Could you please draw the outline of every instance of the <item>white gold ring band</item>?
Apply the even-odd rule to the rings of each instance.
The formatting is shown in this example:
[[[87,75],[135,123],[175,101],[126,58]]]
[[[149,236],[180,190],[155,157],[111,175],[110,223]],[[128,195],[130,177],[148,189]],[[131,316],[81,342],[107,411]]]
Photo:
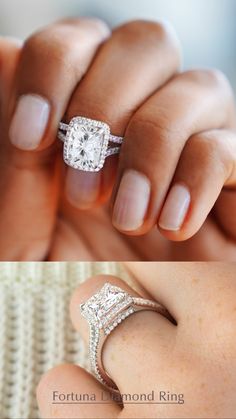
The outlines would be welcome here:
[[[139,297],[132,296],[122,289],[109,283],[105,283],[101,290],[88,299],[88,300],[80,305],[81,314],[86,319],[89,324],[90,332],[90,339],[89,348],[91,371],[100,382],[114,392],[118,392],[119,391],[116,385],[104,368],[102,358],[102,350],[106,339],[111,332],[124,320],[134,313],[144,310],[150,310],[155,311],[167,318],[173,322],[172,318],[168,311],[160,304],[157,302]]]

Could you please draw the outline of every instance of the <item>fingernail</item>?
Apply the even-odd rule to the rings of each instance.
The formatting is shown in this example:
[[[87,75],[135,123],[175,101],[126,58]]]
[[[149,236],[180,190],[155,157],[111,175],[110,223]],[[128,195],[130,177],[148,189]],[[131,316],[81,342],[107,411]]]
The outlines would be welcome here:
[[[114,206],[113,212],[113,216],[112,220],[115,227],[121,230],[126,231],[132,231],[136,230],[141,227],[144,221],[148,207],[149,203],[150,195],[151,188],[149,179],[144,175],[134,170],[127,170],[122,177],[117,195]]]
[[[180,229],[183,223],[189,208],[191,198],[188,188],[180,184],[175,184],[171,189],[168,195],[160,216],[159,225],[162,229],[176,231]]]
[[[42,97],[36,95],[32,95],[24,95],[19,98],[17,105],[11,124],[9,132],[10,141],[17,147],[23,150],[33,150],[37,148],[41,141],[45,132],[48,122],[50,111],[50,106],[47,100]]]
[[[100,190],[100,183],[101,175],[100,173],[96,173],[79,171],[73,168],[69,168],[67,173],[66,186],[66,194],[69,201],[72,205],[80,209],[87,209],[91,207],[96,201],[98,197]]]

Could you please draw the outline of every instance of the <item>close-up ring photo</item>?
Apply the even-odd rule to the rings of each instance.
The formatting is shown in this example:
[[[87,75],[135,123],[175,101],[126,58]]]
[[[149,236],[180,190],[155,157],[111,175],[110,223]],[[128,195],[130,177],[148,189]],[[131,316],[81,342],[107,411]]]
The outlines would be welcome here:
[[[5,261],[190,261],[236,261],[235,189],[236,185],[236,134],[235,79],[236,58],[234,17],[236,4],[234,0],[167,0],[129,1],[87,0],[57,1],[2,0],[0,8],[0,104],[1,151],[0,170],[0,260]]]
[[[0,331],[1,346],[0,357],[0,418],[82,419],[156,419],[235,418],[236,408],[235,390],[236,386],[236,264],[193,262],[189,263],[131,262],[124,263],[98,262],[34,263],[2,263],[0,275],[1,304]]]

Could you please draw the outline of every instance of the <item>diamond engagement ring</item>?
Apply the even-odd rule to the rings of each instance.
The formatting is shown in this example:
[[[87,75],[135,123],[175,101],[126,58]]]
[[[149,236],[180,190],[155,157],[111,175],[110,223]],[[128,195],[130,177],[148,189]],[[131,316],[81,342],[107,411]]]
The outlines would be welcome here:
[[[106,339],[111,332],[123,321],[132,314],[144,310],[151,310],[159,313],[173,322],[173,319],[167,310],[159,303],[144,298],[131,296],[131,295],[122,289],[109,283],[105,283],[101,290],[88,299],[88,300],[80,305],[81,314],[86,319],[89,324],[90,330],[90,340],[89,347],[91,371],[100,382],[114,392],[119,392],[118,388],[110,377],[105,371],[102,360],[102,349]]]
[[[96,172],[103,168],[106,157],[119,153],[121,145],[123,141],[123,137],[114,136],[110,132],[110,128],[106,123],[83,117],[73,117],[68,125],[62,122],[59,125],[58,138],[64,142],[64,160],[66,164],[78,170]],[[116,146],[112,146],[111,143],[116,144]]]

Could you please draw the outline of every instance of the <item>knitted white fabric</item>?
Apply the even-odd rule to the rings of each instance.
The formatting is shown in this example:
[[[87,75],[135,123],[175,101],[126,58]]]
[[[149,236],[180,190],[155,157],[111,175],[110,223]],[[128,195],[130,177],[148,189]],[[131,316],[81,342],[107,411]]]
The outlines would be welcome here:
[[[73,328],[69,316],[69,301],[74,289],[83,281],[90,276],[100,273],[117,275],[126,280],[127,275],[122,266],[117,263],[62,262],[46,263],[39,262],[19,263],[0,263],[0,419],[24,419],[39,418],[39,414],[36,401],[35,392],[36,387],[42,374],[52,367],[65,362],[73,363],[88,367],[87,352],[79,335]]]

